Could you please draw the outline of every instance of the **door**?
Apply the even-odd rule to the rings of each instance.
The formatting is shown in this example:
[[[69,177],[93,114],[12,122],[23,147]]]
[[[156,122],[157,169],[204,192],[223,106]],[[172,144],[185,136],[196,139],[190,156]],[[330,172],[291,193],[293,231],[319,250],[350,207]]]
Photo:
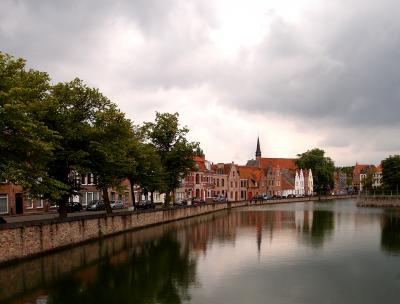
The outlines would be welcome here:
[[[22,193],[16,193],[15,196],[16,212],[16,214],[23,214],[23,198]]]

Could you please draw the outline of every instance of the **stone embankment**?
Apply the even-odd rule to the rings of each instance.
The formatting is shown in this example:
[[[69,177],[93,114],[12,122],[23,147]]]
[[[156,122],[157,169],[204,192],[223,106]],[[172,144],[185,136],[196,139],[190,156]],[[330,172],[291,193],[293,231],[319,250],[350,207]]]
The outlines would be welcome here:
[[[231,203],[205,204],[197,207],[193,206],[178,208],[159,209],[139,212],[131,211],[121,212],[110,215],[102,214],[79,216],[63,219],[52,219],[4,224],[0,225],[0,264],[14,260],[37,255],[46,252],[52,251],[106,236],[116,234],[121,232],[153,225],[165,223],[221,210],[233,207],[247,206],[247,202],[233,202]]]
[[[387,208],[391,208],[395,207],[396,208],[400,207],[400,196],[394,195],[370,195],[366,196],[362,195],[357,197],[357,206],[360,207],[368,207]]]
[[[119,212],[111,215],[103,214],[98,214],[70,217],[72,218],[38,220],[14,223],[0,224],[0,264],[8,263],[15,260],[30,257],[57,250],[122,232],[158,224],[161,224],[231,208],[246,206],[251,204],[245,200],[240,202],[213,203],[196,206],[191,206],[179,208],[172,208],[141,211],[133,211]],[[280,200],[273,200],[253,202],[253,205],[288,203],[303,202],[307,201],[318,200],[318,197],[307,197],[305,198],[296,198]],[[329,196],[319,198],[325,200],[349,198],[353,196]]]

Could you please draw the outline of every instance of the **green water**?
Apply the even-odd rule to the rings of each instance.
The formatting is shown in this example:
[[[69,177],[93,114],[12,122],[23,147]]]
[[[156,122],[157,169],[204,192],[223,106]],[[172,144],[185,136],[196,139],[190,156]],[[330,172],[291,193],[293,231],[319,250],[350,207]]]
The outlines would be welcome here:
[[[124,234],[11,266],[0,268],[0,302],[7,303],[246,303],[398,303],[400,299],[400,212],[395,210],[357,208],[353,199],[319,203],[304,203],[250,207],[227,211]]]

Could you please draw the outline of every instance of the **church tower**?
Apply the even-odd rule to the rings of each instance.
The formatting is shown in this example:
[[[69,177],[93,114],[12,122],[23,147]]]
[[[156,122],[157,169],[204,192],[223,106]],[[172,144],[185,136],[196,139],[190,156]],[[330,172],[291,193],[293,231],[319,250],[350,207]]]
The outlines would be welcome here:
[[[257,139],[257,143],[256,154],[255,152],[256,160],[259,167],[261,164],[261,152],[260,145],[259,136]]]

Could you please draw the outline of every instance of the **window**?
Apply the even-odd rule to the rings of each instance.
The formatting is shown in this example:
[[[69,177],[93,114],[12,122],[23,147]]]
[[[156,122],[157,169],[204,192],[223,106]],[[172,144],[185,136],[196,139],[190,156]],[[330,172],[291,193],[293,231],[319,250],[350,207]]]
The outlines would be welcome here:
[[[86,175],[84,174],[82,174],[81,177],[81,183],[82,185],[86,185],[87,183]]]
[[[0,194],[0,214],[3,214],[8,213],[8,199],[7,195]]]
[[[196,174],[196,178],[195,176],[196,180],[196,184],[199,184],[200,182],[200,178],[199,174]]]
[[[37,201],[36,208],[43,208],[43,199],[38,199]]]
[[[222,187],[224,187],[224,179],[222,179],[221,182]]]
[[[217,181],[217,187],[219,187],[219,179],[215,180]]]
[[[92,192],[88,192],[87,195],[87,203],[91,202],[93,199],[93,193]]]
[[[29,196],[27,196],[26,199],[26,208],[28,209],[32,209],[33,207],[33,199]]]
[[[90,184],[88,185],[92,184],[92,177],[93,175],[92,174],[88,174],[87,177],[87,184]]]

